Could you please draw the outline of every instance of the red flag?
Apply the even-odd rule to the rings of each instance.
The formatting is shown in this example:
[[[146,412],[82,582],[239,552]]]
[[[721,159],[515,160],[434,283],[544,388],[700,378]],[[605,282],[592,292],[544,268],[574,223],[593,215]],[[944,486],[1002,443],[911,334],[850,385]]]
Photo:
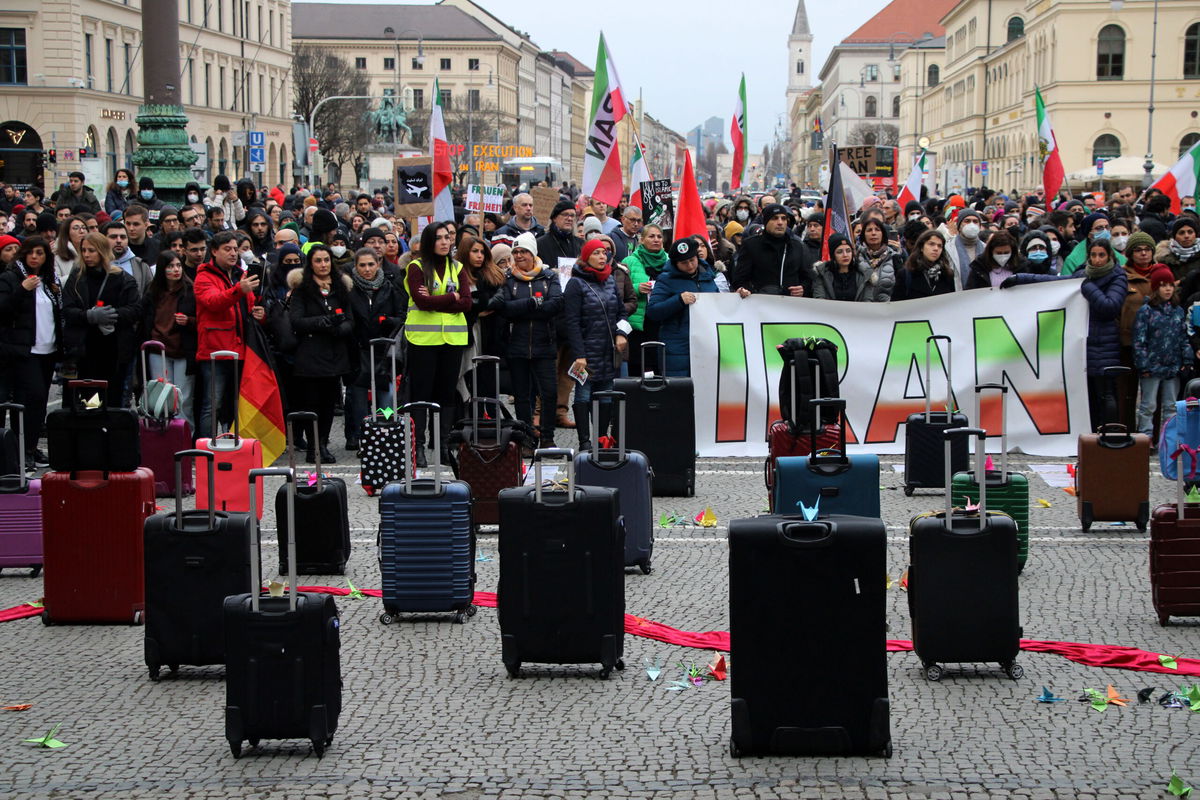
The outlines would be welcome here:
[[[270,349],[265,336],[257,323],[251,320],[246,323],[246,347],[240,382],[238,409],[239,425],[243,435],[258,440],[262,449],[264,465],[270,466],[286,449],[285,423],[279,387],[272,362]]]
[[[696,235],[708,242],[708,235],[705,216],[693,170],[690,151],[685,151],[685,163],[679,191],[679,199],[673,234],[674,241]]]

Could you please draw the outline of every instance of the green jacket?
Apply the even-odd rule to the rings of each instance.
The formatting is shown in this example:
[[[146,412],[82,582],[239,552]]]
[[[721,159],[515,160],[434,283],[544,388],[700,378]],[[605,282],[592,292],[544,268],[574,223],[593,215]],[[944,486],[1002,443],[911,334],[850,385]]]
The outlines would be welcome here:
[[[643,331],[643,322],[648,296],[639,292],[637,287],[641,284],[655,279],[659,273],[667,267],[667,255],[665,249],[652,254],[640,245],[621,263],[629,268],[630,275],[638,301],[637,310],[629,317],[629,321],[634,330]]]
[[[1065,260],[1060,274],[1064,276],[1069,276],[1086,264],[1087,260],[1087,246],[1088,242],[1085,240],[1077,243]],[[1119,265],[1123,267],[1126,264],[1127,258],[1114,250],[1114,254]]]

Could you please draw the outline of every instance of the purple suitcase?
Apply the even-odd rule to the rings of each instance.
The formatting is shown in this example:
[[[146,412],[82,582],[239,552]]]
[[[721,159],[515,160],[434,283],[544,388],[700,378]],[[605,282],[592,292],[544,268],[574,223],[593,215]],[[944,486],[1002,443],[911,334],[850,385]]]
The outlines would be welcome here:
[[[151,470],[155,477],[155,494],[159,497],[174,497],[176,493],[174,456],[176,452],[193,449],[192,429],[182,417],[160,420],[143,413],[139,421],[139,433],[141,449],[142,465]],[[144,385],[149,386],[148,367],[148,350],[158,350],[163,354],[164,370],[162,380],[166,380],[165,363],[165,345],[155,340],[150,340],[142,344],[140,358]],[[182,464],[183,485],[180,493],[184,495],[195,494],[192,459],[187,457]]]
[[[28,480],[25,474],[25,448],[23,419],[24,407],[18,404],[4,403],[0,407],[12,412],[19,438],[18,475],[0,475],[0,568],[32,568],[31,576],[35,577],[42,571],[43,553],[41,480]]]

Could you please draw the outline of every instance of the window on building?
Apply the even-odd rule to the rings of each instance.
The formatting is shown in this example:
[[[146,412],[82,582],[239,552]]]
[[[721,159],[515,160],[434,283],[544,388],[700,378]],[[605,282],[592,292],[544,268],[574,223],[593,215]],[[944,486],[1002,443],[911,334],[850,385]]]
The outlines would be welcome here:
[[[225,0],[216,0],[217,16],[217,31],[224,31],[224,10]],[[205,0],[206,3],[209,0]]]
[[[186,20],[189,24],[193,22],[192,11],[192,0],[186,0]]]
[[[451,58],[440,58],[440,70],[451,70]]]
[[[865,79],[868,81],[875,81],[879,80],[879,69],[877,64],[870,64],[865,66]]]
[[[269,79],[270,99],[270,115],[275,117],[276,109],[276,86],[275,79],[273,76]]]
[[[193,58],[188,58],[186,64],[186,70],[188,78],[188,104],[196,105],[195,88],[194,63]]]
[[[897,96],[893,97],[892,104],[892,117],[900,117],[900,102],[901,98],[898,94]]]
[[[419,109],[423,108],[424,102],[424,89],[412,89],[412,105],[414,109]]]
[[[1006,41],[1011,42],[1024,36],[1024,21],[1019,15],[1008,21],[1007,28],[1007,37]]]
[[[805,62],[802,60],[797,60],[796,65],[796,73],[802,75],[805,73]]]
[[[210,3],[206,0],[201,0],[201,6],[203,10],[202,23],[204,28],[208,28],[209,24],[209,9]]]
[[[383,60],[383,67],[385,71],[394,71],[395,69],[396,60],[395,57],[385,57]]]
[[[472,111],[478,111],[480,108],[480,90],[476,89],[468,89],[468,108]]]
[[[480,59],[476,58],[469,58],[468,61],[468,69],[471,71],[478,71],[480,68]]]
[[[892,78],[893,82],[900,82],[901,78],[901,66],[898,62],[892,65]]]
[[[1098,39],[1097,54],[1097,80],[1122,80],[1124,75],[1125,33],[1119,26],[1110,24],[1101,29]]]
[[[411,69],[416,70],[423,70],[423,62],[420,61],[415,57],[411,59]]]
[[[15,85],[24,85],[28,83],[27,74],[26,30],[14,28],[0,28],[0,84]]]
[[[205,63],[204,70],[205,106],[211,107],[211,64]]]
[[[940,71],[939,66],[935,64],[930,64],[927,69],[927,87],[934,87],[938,85],[940,81]]]
[[[218,90],[219,107],[224,109],[226,105],[225,89],[226,83],[226,67],[219,67],[218,78],[219,92]]]
[[[1093,144],[1092,159],[1093,165],[1097,160],[1106,159],[1117,158],[1121,156],[1121,146],[1119,140],[1113,134],[1103,134],[1096,138]]]
[[[1183,137],[1180,141],[1179,151],[1178,156],[1181,158],[1198,143],[1200,143],[1200,133],[1189,133]]]
[[[356,69],[365,70],[367,65],[367,59],[364,57],[355,57],[354,62],[354,66]]]
[[[258,88],[259,94],[258,113],[262,115],[265,111],[264,103],[265,101],[265,76],[260,74],[258,77]]]
[[[260,4],[256,9],[257,25],[257,40],[261,43],[264,39],[263,13],[263,9]]]
[[[865,117],[876,117],[878,113],[877,100],[874,96],[868,96],[865,101]]]
[[[85,33],[85,49],[84,60],[86,83],[88,89],[94,89],[94,35],[90,33]]]
[[[1183,77],[1193,79],[1200,78],[1200,22],[1191,25],[1186,29],[1184,43]]]
[[[105,43],[106,91],[110,92],[114,92],[113,79],[113,39],[106,38]]]
[[[132,95],[132,46],[128,43],[123,44],[124,66],[124,93],[128,95]]]
[[[440,89],[439,101],[443,108],[450,108],[452,104],[452,93],[450,89]]]

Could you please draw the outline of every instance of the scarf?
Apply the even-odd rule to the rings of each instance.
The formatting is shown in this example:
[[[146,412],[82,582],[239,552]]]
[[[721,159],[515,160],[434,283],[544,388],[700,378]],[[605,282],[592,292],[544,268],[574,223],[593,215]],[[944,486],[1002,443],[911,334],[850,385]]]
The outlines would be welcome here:
[[[1200,253],[1200,240],[1196,241],[1192,246],[1186,248],[1178,244],[1173,238],[1169,244],[1170,251],[1174,255],[1181,261],[1186,261],[1191,259]]]
[[[605,264],[603,268],[598,269],[594,268],[587,264],[580,264],[581,269],[594,279],[598,283],[602,283],[610,277],[612,272],[612,265],[611,261]]]
[[[60,280],[55,270],[49,270],[51,278],[42,277],[42,282],[40,287],[51,301],[55,309],[61,309],[61,285]],[[14,265],[24,279],[35,273],[32,273],[23,262],[15,261]]]
[[[351,270],[350,275],[355,286],[363,292],[374,292],[380,289],[387,278],[382,270],[377,270],[374,280],[368,280],[364,278],[355,270]]]
[[[633,254],[645,267],[654,269],[656,272],[661,272],[667,260],[667,253],[665,249],[657,251],[650,251],[640,244],[635,250]]]
[[[1154,269],[1156,265],[1153,261],[1144,267],[1139,267],[1133,263],[1131,259],[1127,261],[1126,266],[1131,269],[1139,276],[1148,278],[1150,274]]]
[[[954,237],[954,244],[962,273],[965,274],[971,262],[982,255],[986,245],[978,238],[970,243],[970,253],[968,253],[965,238],[961,235]]]
[[[881,246],[879,250],[871,251],[865,243],[860,245],[859,250],[860,256],[866,260],[870,265],[872,269],[877,269],[881,261],[886,257],[890,257],[893,252],[889,245],[885,241]]]
[[[1114,270],[1115,264],[1115,260],[1110,260],[1105,264],[1098,267],[1091,266],[1090,262],[1085,265],[1085,274],[1088,279],[1095,280],[1105,277]]]
[[[532,272],[526,273],[519,269],[513,268],[511,271],[511,275],[519,280],[529,282],[540,276],[541,268],[535,268]]]

